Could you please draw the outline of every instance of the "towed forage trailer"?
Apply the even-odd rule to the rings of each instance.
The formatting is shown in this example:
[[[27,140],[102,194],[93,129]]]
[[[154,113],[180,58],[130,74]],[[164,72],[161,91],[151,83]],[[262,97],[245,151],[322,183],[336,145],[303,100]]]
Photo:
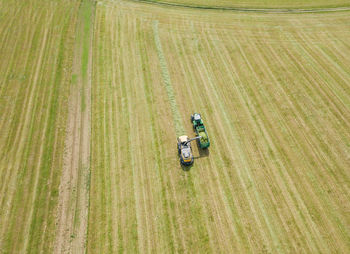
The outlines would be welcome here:
[[[199,113],[193,113],[195,114],[191,115],[191,120],[193,124],[193,127],[198,137],[201,137],[198,139],[200,148],[205,149],[209,147],[210,146],[210,142],[206,129]]]

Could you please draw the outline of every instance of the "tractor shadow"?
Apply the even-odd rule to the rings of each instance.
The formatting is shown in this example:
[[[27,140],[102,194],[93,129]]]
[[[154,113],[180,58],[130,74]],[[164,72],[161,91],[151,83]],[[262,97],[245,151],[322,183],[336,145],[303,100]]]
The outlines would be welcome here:
[[[198,142],[197,145],[199,156],[194,156],[195,161],[197,159],[198,159],[206,157],[208,157],[210,153],[208,148],[204,149],[200,148],[200,146]]]
[[[196,156],[193,156],[194,160],[196,160],[202,158],[208,157],[210,153],[209,150],[210,149],[204,149],[200,148],[200,146],[198,142],[197,144],[198,154],[200,155]],[[181,164],[181,161],[180,164],[183,171],[190,171],[193,166],[196,162],[194,161],[195,162],[191,165],[186,166],[186,165]]]
[[[190,169],[194,166],[192,165],[194,164],[190,165],[187,166],[180,163],[181,167],[183,171],[190,171]]]

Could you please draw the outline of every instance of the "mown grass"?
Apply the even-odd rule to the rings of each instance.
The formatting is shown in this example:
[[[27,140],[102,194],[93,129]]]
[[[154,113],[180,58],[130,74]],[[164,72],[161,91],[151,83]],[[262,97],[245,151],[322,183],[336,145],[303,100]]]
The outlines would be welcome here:
[[[96,23],[92,26],[93,2],[89,1],[74,2],[62,9],[52,1],[42,2],[34,0],[22,4],[11,0],[11,10],[4,10],[0,13],[13,13],[13,17],[0,16],[0,52],[5,60],[0,62],[0,145],[1,149],[0,160],[0,252],[53,252],[56,228],[57,196],[63,158],[69,87],[77,85],[82,75],[84,83],[89,77],[90,37],[93,31],[91,174],[84,184],[90,193],[88,253],[187,252],[264,252],[279,253],[283,252],[348,253],[350,249],[349,210],[349,105],[349,17],[346,13],[295,16],[291,15],[264,15],[161,8],[126,2],[103,1],[97,7]],[[176,136],[183,134],[194,135],[188,116],[197,110],[204,115],[212,143],[209,156],[197,159],[190,171],[183,171],[176,155]],[[72,73],[73,43],[82,43],[80,73]],[[49,39],[43,51],[42,65],[37,64],[46,28]],[[74,38],[78,18],[83,22],[82,33]],[[75,225],[80,223],[80,210],[75,210]],[[266,1],[253,0],[248,3],[266,4]],[[39,79],[33,81],[37,69]],[[31,8],[26,17],[25,8]],[[78,170],[86,170],[84,164]]]
[[[212,0],[150,0],[142,0],[145,1],[163,3],[177,4],[190,7],[192,6],[209,7],[240,8],[238,7],[247,8],[288,8],[292,9],[305,8],[326,8],[341,7],[350,6],[349,1],[345,0],[337,0],[333,1],[323,0],[246,0],[218,0],[220,1]]]
[[[165,167],[165,163],[162,158],[162,154],[161,152],[163,148],[160,143],[160,138],[157,124],[156,117],[152,112],[156,110],[153,104],[154,102],[154,94],[152,90],[152,83],[151,70],[149,65],[150,61],[148,55],[149,54],[141,54],[142,63],[142,74],[144,77],[145,82],[144,86],[147,104],[148,110],[150,113],[151,126],[150,127],[152,135],[152,146],[150,149],[154,150],[154,155],[156,168],[155,169],[159,175],[160,183],[162,187],[161,190],[161,198],[164,211],[167,209],[169,201],[167,199],[166,190],[164,187],[164,178],[162,169]],[[172,239],[171,230],[171,225],[170,218],[169,214],[163,214],[162,223],[159,224],[160,230],[164,236],[169,242],[166,251],[175,252],[174,243]],[[147,46],[145,44],[150,42],[146,40],[147,33],[141,29],[138,32],[137,40],[139,41],[140,45],[140,50],[147,50]]]
[[[158,23],[157,19],[153,24],[154,38],[157,51],[159,59],[160,66],[162,71],[163,82],[167,93],[171,108],[172,112],[172,116],[174,121],[174,125],[176,130],[176,136],[178,137],[185,134],[184,129],[178,108],[176,100],[168,70],[167,63],[164,57],[164,55],[161,42],[159,36]]]
[[[20,85],[18,95],[14,96],[6,90],[2,90],[2,96],[11,96],[14,103],[6,106],[9,112],[13,112],[16,117],[10,118],[11,125],[2,129],[8,133],[6,147],[3,151],[8,159],[9,167],[1,160],[0,166],[1,174],[7,172],[7,180],[1,183],[1,187],[10,192],[5,192],[3,197],[7,204],[6,209],[10,215],[7,219],[3,217],[5,213],[1,212],[1,230],[0,243],[2,252],[7,253],[31,251],[36,252],[52,252],[55,233],[55,212],[57,207],[58,193],[62,163],[66,120],[68,90],[71,73],[72,32],[74,28],[76,1],[62,8],[57,5],[53,7],[49,2],[40,4],[36,0],[29,3],[11,3],[11,7],[17,6],[17,15],[22,16],[18,19],[8,23],[10,31],[17,30],[22,32],[20,37],[15,33],[6,33],[6,29],[0,31],[5,32],[7,40],[16,35],[17,45],[21,47],[21,51],[13,50],[3,54],[3,60],[8,63],[12,63],[11,70],[15,73],[26,72],[25,79],[18,79],[14,85]],[[11,45],[2,44],[0,47],[2,51]],[[3,87],[11,85],[11,82],[5,82]],[[33,37],[28,36],[33,32]]]

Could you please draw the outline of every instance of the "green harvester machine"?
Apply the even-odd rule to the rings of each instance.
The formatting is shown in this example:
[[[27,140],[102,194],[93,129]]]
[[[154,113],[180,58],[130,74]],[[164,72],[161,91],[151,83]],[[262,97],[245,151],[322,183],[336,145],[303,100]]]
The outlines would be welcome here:
[[[200,148],[203,149],[207,149],[210,145],[210,141],[207,132],[200,114],[198,113],[193,113],[195,114],[191,115],[191,122],[192,120],[194,130],[199,138],[198,140]]]

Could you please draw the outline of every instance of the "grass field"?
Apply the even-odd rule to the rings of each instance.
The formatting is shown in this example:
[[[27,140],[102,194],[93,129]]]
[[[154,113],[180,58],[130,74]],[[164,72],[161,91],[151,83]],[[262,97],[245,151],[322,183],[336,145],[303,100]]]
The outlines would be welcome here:
[[[235,8],[239,7],[248,8],[320,8],[331,7],[350,6],[350,1],[346,0],[335,0],[331,1],[327,0],[142,0],[145,1],[154,2],[167,3],[178,4],[186,6],[192,6],[215,7],[231,7]]]
[[[0,162],[0,253],[118,253],[184,253],[350,253],[350,16],[348,12],[301,14],[265,14],[170,8],[129,1],[23,1],[8,0],[0,2]],[[176,136],[183,134],[194,136],[189,116],[194,112],[201,112],[212,143],[208,153],[194,147],[195,162],[192,168],[182,168],[177,157]]]

